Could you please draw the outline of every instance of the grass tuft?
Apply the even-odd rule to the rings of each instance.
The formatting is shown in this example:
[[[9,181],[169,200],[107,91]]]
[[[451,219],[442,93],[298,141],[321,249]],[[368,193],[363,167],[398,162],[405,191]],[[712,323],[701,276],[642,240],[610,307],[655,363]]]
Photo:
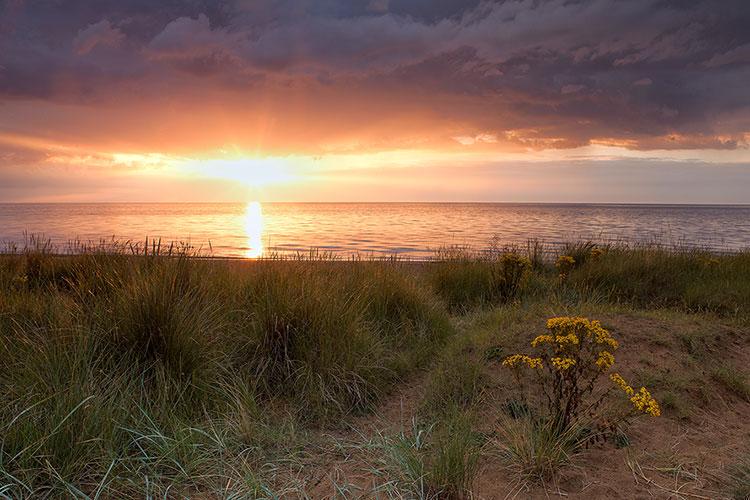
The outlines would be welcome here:
[[[585,435],[583,427],[579,425],[572,425],[562,432],[550,421],[544,422],[524,414],[518,418],[506,417],[501,420],[497,428],[494,443],[500,457],[506,464],[510,472],[515,475],[522,487],[550,482],[562,468],[570,463],[571,459],[581,451]]]

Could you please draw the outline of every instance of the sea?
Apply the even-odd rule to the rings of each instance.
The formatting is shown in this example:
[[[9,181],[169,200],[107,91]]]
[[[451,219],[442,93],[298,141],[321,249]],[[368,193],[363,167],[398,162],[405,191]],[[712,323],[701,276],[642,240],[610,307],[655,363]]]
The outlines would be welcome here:
[[[206,257],[255,258],[316,253],[329,255],[371,257],[395,256],[418,260],[431,259],[437,249],[448,246],[469,247],[478,251],[505,246],[524,245],[532,239],[550,249],[574,241],[610,242],[704,248],[719,252],[732,252],[750,248],[750,205],[541,204],[529,203],[262,203],[253,201],[245,203],[106,203],[0,204],[0,246],[3,251],[20,251],[26,246],[44,244],[49,250],[61,253],[76,252],[87,246],[104,246],[116,242],[122,247],[137,248],[160,241],[162,248],[173,242]]]

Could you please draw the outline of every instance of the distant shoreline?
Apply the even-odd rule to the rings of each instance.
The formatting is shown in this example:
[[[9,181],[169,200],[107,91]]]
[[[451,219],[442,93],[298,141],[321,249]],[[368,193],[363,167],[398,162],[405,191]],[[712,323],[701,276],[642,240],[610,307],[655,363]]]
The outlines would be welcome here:
[[[257,202],[263,205],[494,205],[517,206],[588,206],[621,207],[633,206],[638,207],[694,207],[725,208],[750,208],[750,203],[671,203],[649,202],[595,202],[515,201],[333,201],[273,201],[247,200],[245,201],[223,201],[219,202],[207,201],[101,201],[59,202],[0,202],[0,206],[7,205],[241,205],[253,202]]]

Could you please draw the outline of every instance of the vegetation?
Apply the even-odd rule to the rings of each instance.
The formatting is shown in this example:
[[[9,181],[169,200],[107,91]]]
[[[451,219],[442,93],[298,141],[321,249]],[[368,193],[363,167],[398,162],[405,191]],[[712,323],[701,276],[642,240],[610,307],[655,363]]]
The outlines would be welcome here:
[[[162,497],[200,495],[252,498],[364,494],[367,488],[396,497],[471,498],[487,487],[480,477],[502,471],[501,478],[489,482],[504,492],[545,487],[593,449],[652,446],[644,427],[612,416],[628,406],[688,425],[716,405],[712,390],[742,423],[750,391],[746,375],[738,369],[750,360],[746,347],[750,316],[750,254],[714,255],[694,250],[576,244],[548,254],[536,241],[523,248],[498,249],[482,255],[454,247],[439,251],[434,262],[344,260],[322,255],[254,261],[227,261],[199,258],[178,247],[151,245],[83,248],[79,255],[53,256],[44,245],[0,257],[0,437],[0,497]],[[711,490],[740,496],[746,476],[739,455],[717,466]],[[361,463],[365,485],[347,482],[340,474],[353,462]],[[519,385],[508,366],[521,369],[544,385]],[[618,350],[618,374],[613,373],[615,332],[627,349]],[[605,420],[611,440],[594,444]],[[648,395],[630,388],[625,378],[649,387]],[[606,392],[610,406],[588,410]],[[536,354],[513,356],[531,342]],[[547,335],[535,335],[552,316]],[[317,484],[331,484],[330,491],[315,490]],[[559,339],[576,339],[575,350]],[[348,437],[332,441],[332,430]],[[601,318],[600,324],[578,316]]]

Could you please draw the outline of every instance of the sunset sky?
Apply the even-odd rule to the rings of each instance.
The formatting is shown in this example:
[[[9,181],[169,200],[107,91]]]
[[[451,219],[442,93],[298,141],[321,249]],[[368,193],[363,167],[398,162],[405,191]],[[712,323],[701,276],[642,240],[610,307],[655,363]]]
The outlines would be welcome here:
[[[750,203],[750,2],[746,0],[526,0],[493,2],[444,0],[150,0],[48,1],[0,0],[0,201],[492,201],[718,203]]]

